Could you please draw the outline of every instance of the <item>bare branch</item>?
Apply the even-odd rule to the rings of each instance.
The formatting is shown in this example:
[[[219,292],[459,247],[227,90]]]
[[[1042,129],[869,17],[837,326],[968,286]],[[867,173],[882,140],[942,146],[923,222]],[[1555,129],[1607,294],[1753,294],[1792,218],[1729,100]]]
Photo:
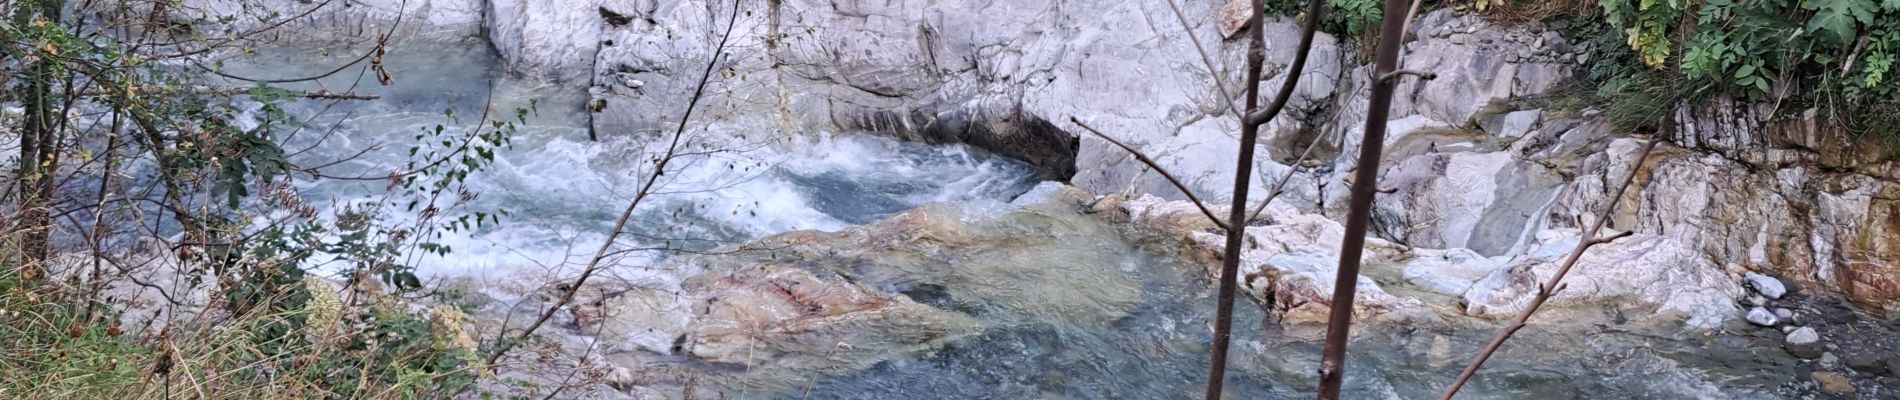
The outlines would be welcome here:
[[[1633,233],[1626,231],[1613,235],[1591,239],[1580,240],[1549,280],[1540,286],[1540,291],[1522,312],[1504,329],[1500,331],[1445,390],[1439,400],[1450,400],[1489,358],[1516,332],[1524,327],[1529,319],[1549,299],[1564,287],[1562,280],[1590,247],[1629,236]],[[1592,238],[1604,227],[1625,193],[1634,181],[1658,140],[1651,139],[1642,149],[1636,157],[1629,173],[1620,186],[1611,194],[1611,198],[1598,213],[1594,222],[1579,235],[1583,238]],[[1541,290],[1555,286],[1557,290]]]
[[[1410,35],[1411,23],[1416,20],[1416,17],[1423,0],[1412,0],[1404,19],[1404,24],[1401,29],[1402,34]]]
[[[1197,197],[1194,192],[1168,171],[1142,152],[1091,127],[1074,117],[1071,117],[1071,121],[1092,134],[1122,149],[1158,173],[1183,194],[1213,223],[1224,230],[1230,227],[1223,222],[1210,210],[1208,206]]]
[[[1423,80],[1430,80],[1434,79],[1438,76],[1432,72],[1407,69],[1400,69],[1383,75],[1379,78],[1382,82],[1387,81],[1391,81],[1397,78],[1405,76],[1416,76]]]
[[[381,96],[353,93],[355,92],[337,92],[319,89],[320,90],[286,90],[286,96],[293,97],[326,100],[376,100]],[[185,92],[198,94],[231,96],[248,94],[250,87],[236,87],[201,85],[195,85],[179,89]],[[110,90],[89,90],[85,91],[78,91],[77,95],[86,97],[103,96],[115,96],[121,94]],[[155,91],[159,89],[146,90]]]
[[[1309,2],[1306,25],[1303,27],[1301,40],[1294,60],[1279,92],[1271,103],[1264,109],[1251,110],[1243,119],[1243,125],[1262,125],[1277,117],[1292,96],[1303,73],[1317,28],[1317,21],[1324,19],[1324,2]],[[1262,24],[1263,17],[1257,15],[1252,23],[1258,40],[1264,30],[1259,28]],[[1257,77],[1249,83],[1258,87]]]
[[[1221,98],[1227,109],[1237,118],[1244,118],[1245,113],[1241,112],[1234,103],[1234,97],[1224,84],[1218,71],[1208,53],[1191,29],[1181,10],[1174,0],[1166,0],[1177,20],[1181,25],[1184,34],[1192,43],[1201,57],[1204,65],[1208,71],[1210,79],[1221,94]],[[1255,27],[1251,29],[1261,29]]]
[[[1269,193],[1255,208],[1250,214],[1248,218],[1248,224],[1258,220],[1269,204],[1284,192],[1284,188],[1290,180],[1293,174],[1297,172],[1300,164],[1307,160],[1312,152],[1320,142],[1322,138],[1316,138],[1310,142],[1302,152],[1293,162],[1289,164],[1289,168],[1279,179]]]

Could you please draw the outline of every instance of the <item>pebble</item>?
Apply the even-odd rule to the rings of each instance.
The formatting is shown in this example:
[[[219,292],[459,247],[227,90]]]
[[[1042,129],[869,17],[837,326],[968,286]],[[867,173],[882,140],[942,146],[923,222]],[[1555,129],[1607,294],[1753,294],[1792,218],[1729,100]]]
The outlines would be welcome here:
[[[1470,34],[1460,33],[1456,34],[1450,35],[1449,39],[1451,43],[1460,45],[1469,43],[1472,37]]]
[[[1806,359],[1814,359],[1822,356],[1826,349],[1820,342],[1820,338],[1817,332],[1809,327],[1800,327],[1788,333],[1785,339],[1784,349],[1793,356]]]
[[[1823,392],[1838,396],[1852,396],[1856,391],[1849,380],[1841,374],[1836,372],[1832,372],[1821,371],[1811,373],[1811,378],[1820,388]]]
[[[1746,286],[1758,293],[1770,299],[1779,299],[1786,294],[1787,290],[1785,286],[1779,279],[1751,271],[1743,275]]]
[[[1788,344],[1795,345],[1802,345],[1815,344],[1819,342],[1820,338],[1817,331],[1810,327],[1800,327],[1787,334],[1785,340]]]
[[[1821,369],[1830,370],[1835,370],[1841,368],[1841,360],[1831,352],[1824,352],[1817,361],[1817,362]]]
[[[1747,305],[1758,307],[1766,306],[1768,302],[1766,298],[1758,295],[1750,295],[1745,300]]]
[[[1777,318],[1787,320],[1791,319],[1795,316],[1792,311],[1786,308],[1777,308],[1772,311]]]
[[[1779,323],[1779,318],[1772,312],[1764,308],[1756,307],[1749,310],[1746,316],[1746,320],[1751,323],[1759,326],[1768,327],[1773,327]]]

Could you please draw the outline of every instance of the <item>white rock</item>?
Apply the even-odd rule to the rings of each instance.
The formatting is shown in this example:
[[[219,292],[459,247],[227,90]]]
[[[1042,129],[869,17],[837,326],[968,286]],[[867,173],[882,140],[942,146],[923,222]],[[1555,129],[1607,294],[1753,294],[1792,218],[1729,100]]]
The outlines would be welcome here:
[[[1615,302],[1625,305],[1638,304],[1656,307],[1659,311],[1684,317],[1689,326],[1706,329],[1720,326],[1721,322],[1739,313],[1734,300],[1743,290],[1723,270],[1686,244],[1672,238],[1640,234],[1592,247],[1566,277],[1563,288],[1551,300],[1551,305],[1593,302]],[[1557,269],[1563,257],[1577,242],[1577,232],[1570,230],[1553,230],[1540,233],[1538,242],[1526,255],[1528,259],[1513,267],[1501,269],[1477,282],[1463,296],[1466,314],[1473,315],[1510,316],[1519,312],[1536,294],[1539,286]]]
[[[1777,325],[1780,319],[1772,312],[1760,307],[1756,307],[1749,310],[1746,317],[1747,321],[1759,326],[1770,327]]]
[[[1792,319],[1794,315],[1792,311],[1786,308],[1777,308],[1773,310],[1774,314],[1778,319],[1787,320]]]
[[[1541,117],[1541,110],[1525,110],[1508,113],[1504,117],[1502,130],[1496,134],[1505,137],[1521,137],[1530,132]]]
[[[1811,345],[1819,342],[1820,338],[1817,331],[1810,327],[1800,327],[1787,334],[1785,341],[1788,345]]]
[[[1749,288],[1762,295],[1770,299],[1779,299],[1786,293],[1786,289],[1782,282],[1776,278],[1750,271],[1744,275],[1744,279]]]

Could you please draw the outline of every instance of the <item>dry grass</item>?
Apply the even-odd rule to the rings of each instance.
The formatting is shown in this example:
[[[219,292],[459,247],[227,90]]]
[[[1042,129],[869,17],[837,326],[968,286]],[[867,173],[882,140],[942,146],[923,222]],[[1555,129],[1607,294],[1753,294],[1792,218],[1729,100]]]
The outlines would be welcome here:
[[[279,306],[255,307],[239,314],[217,309],[153,332],[132,333],[135,329],[119,326],[120,319],[99,307],[89,313],[85,305],[98,299],[58,283],[22,283],[1,260],[0,281],[0,399],[102,399],[125,400],[160,399],[404,399],[449,397],[470,387],[482,367],[469,343],[457,340],[456,327],[431,324],[429,316],[387,299],[344,305],[328,283],[285,290],[265,303]]]
[[[1573,21],[1581,21],[1594,18],[1598,10],[1596,1],[1591,0],[1475,0],[1466,7],[1474,8],[1479,17],[1492,24],[1503,27],[1513,27],[1534,21],[1548,21],[1558,18],[1567,18]]]

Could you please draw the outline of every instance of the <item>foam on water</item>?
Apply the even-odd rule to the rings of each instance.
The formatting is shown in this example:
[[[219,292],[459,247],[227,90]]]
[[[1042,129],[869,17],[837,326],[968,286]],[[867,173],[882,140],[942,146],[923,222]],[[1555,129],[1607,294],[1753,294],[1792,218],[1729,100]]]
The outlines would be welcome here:
[[[1023,164],[961,146],[927,146],[866,134],[840,134],[762,145],[742,145],[721,155],[680,158],[630,222],[632,236],[622,240],[626,247],[675,246],[702,248],[798,229],[834,230],[933,202],[965,202],[976,208],[1002,204],[1033,186],[1036,180]],[[509,212],[497,227],[443,237],[440,241],[455,250],[449,256],[423,259],[419,272],[430,275],[504,271],[521,266],[548,266],[585,258],[599,244],[646,177],[652,156],[663,153],[666,143],[610,137],[600,142],[587,141],[578,128],[536,126],[524,129],[511,148],[498,152],[494,163],[465,181],[479,196],[464,211]],[[311,158],[338,157],[374,143],[401,150],[417,130],[430,129],[441,119],[408,114],[358,116],[342,122],[346,139],[323,144]],[[301,186],[309,201],[365,202],[383,196],[385,189],[380,181],[314,181]],[[372,174],[402,165],[401,151],[383,151],[395,154],[362,158],[336,169]]]

